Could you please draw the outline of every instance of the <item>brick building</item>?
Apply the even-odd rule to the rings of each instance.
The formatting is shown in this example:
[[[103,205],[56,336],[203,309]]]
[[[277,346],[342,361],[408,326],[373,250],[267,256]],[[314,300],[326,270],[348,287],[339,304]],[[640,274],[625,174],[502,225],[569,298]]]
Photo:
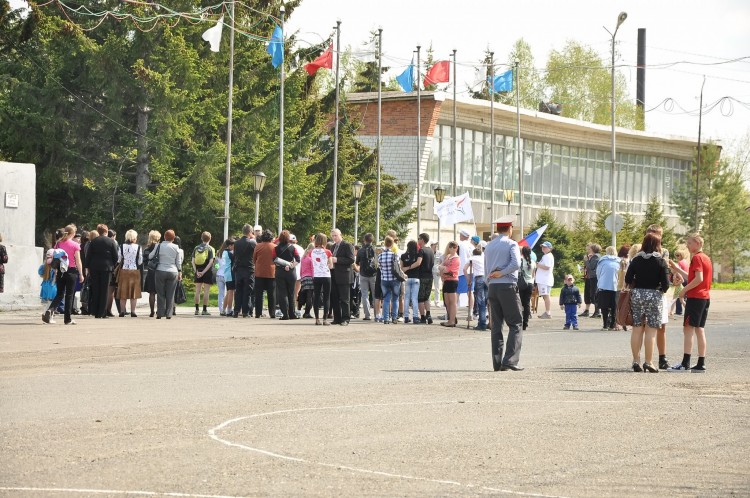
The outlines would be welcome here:
[[[521,109],[521,169],[523,173],[523,208],[526,233],[541,207],[549,207],[561,222],[570,223],[579,211],[594,213],[597,203],[610,198],[611,171],[611,128],[534,111]],[[453,195],[452,141],[453,101],[443,92],[423,92],[421,103],[421,136],[418,144],[416,133],[417,105],[416,92],[383,92],[382,97],[381,161],[385,172],[414,187],[413,206],[417,203],[416,189],[419,184],[421,199],[421,229],[435,238],[438,225],[433,213],[434,187],[445,187],[447,196]],[[516,108],[495,103],[494,114],[495,164],[494,175],[491,166],[490,101],[467,99],[456,100],[456,195],[470,192],[475,221],[457,226],[485,236],[489,235],[492,219],[509,213],[518,215],[519,175],[515,157]],[[696,141],[688,138],[655,134],[617,128],[617,212],[628,210],[637,216],[642,214],[649,199],[655,195],[661,200],[670,223],[677,224],[678,220],[671,201],[671,190],[689,177]],[[352,119],[360,121],[359,138],[365,145],[375,148],[377,139],[377,93],[354,93],[347,96],[347,105]],[[453,238],[453,226],[441,227],[441,241]],[[410,228],[409,238],[416,237],[416,222]],[[506,190],[513,195],[510,205],[506,202]],[[494,177],[494,203],[492,199]]]

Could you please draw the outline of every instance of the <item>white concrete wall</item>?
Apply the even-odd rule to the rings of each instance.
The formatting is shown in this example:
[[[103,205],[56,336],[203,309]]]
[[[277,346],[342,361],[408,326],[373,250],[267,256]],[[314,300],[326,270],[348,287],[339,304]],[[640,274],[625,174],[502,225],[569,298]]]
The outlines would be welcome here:
[[[27,164],[0,162],[0,232],[3,238],[2,244],[8,249],[9,261],[6,265],[5,284],[4,293],[0,294],[0,311],[27,308],[39,305],[39,293],[41,281],[37,273],[38,268],[42,261],[43,249],[35,247],[36,181],[35,165]],[[8,206],[6,201],[8,194],[19,202],[17,207]]]

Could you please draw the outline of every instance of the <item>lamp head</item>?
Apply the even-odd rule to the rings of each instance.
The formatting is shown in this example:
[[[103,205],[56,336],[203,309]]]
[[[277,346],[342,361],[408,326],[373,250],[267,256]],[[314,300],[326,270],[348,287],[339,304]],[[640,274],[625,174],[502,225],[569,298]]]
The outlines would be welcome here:
[[[446,191],[444,188],[440,187],[436,187],[435,189],[434,187],[434,193],[435,199],[438,203],[442,203],[444,199]]]
[[[621,12],[618,17],[618,21],[617,26],[619,27],[627,18],[627,13],[625,12]]]
[[[355,200],[359,200],[361,197],[363,192],[364,184],[364,183],[358,180],[353,183],[352,187],[353,191],[353,196]]]

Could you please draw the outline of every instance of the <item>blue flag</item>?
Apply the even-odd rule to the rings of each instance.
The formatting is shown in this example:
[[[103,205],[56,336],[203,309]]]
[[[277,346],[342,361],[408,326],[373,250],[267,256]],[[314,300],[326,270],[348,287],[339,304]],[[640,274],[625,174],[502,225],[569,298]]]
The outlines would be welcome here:
[[[493,82],[490,86],[490,92],[509,92],[513,90],[513,70],[509,70],[504,73],[500,75],[496,75]],[[488,82],[490,80],[488,77]]]
[[[405,71],[396,77],[397,81],[405,93],[413,91],[414,87],[414,77],[413,72],[414,68],[412,59],[412,61]]]
[[[283,33],[281,28],[277,25],[276,25],[266,51],[271,57],[273,67],[276,68],[283,63],[284,56]]]

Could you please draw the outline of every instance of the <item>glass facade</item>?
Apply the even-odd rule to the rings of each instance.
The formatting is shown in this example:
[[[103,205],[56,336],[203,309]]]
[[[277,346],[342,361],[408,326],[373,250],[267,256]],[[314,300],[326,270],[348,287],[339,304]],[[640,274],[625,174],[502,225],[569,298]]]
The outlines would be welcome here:
[[[521,138],[524,206],[571,210],[595,210],[596,203],[610,199],[611,177],[611,151],[555,144]],[[493,178],[495,183],[495,203],[505,203],[503,190],[518,190],[518,171],[515,158],[515,137],[495,133],[495,165],[491,164],[491,133],[457,127],[456,152],[458,194],[469,192],[472,199],[490,201]],[[658,196],[665,208],[665,214],[674,215],[671,197],[672,188],[688,178],[690,161],[622,152],[617,154],[617,189],[618,212],[628,209],[635,214],[642,213],[651,197]],[[432,195],[434,187],[441,186],[447,189],[447,194],[452,195],[453,173],[451,166],[452,126],[439,124],[436,128],[426,174],[421,186],[424,194]]]

